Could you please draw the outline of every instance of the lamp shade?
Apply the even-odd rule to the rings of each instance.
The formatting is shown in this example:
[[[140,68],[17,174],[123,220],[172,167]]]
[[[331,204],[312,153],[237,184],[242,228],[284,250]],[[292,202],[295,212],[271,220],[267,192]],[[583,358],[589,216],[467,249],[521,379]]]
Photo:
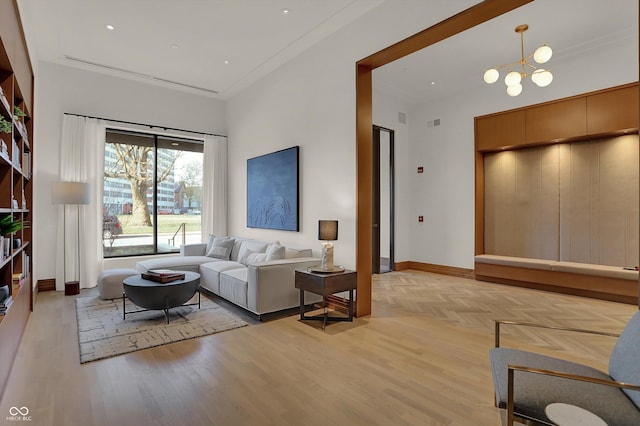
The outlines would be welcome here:
[[[82,182],[56,182],[52,184],[52,204],[75,204],[80,205],[89,204],[90,198],[90,187],[88,183]]]
[[[323,240],[334,241],[338,239],[338,220],[319,220],[318,237],[319,240]]]

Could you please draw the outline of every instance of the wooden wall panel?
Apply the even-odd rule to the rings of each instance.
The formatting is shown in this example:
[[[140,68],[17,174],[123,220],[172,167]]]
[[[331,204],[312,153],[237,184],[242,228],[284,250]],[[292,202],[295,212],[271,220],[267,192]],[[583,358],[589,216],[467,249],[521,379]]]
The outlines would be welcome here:
[[[557,146],[550,146],[541,148],[485,154],[485,252],[491,254],[540,259],[558,259],[559,235],[559,150]]]
[[[491,151],[524,144],[526,142],[525,137],[525,115],[524,111],[520,110],[476,119],[476,133],[477,149],[480,151]]]
[[[586,98],[576,98],[573,99],[532,107],[525,110],[526,132],[526,144],[555,141],[587,135],[586,114]]]
[[[587,97],[587,132],[590,134],[596,134],[610,132],[611,130],[628,129],[635,129],[639,127],[639,92],[638,85],[635,84],[630,86],[621,88],[617,90],[594,94]]]
[[[629,135],[599,141],[575,143],[564,149],[562,157],[561,214],[561,241],[560,260],[596,264],[626,266],[636,266],[639,253],[639,196],[638,135]]]
[[[639,255],[639,196],[638,135],[628,135],[587,142],[579,142],[484,154],[484,253],[499,255],[618,266],[634,266]]]

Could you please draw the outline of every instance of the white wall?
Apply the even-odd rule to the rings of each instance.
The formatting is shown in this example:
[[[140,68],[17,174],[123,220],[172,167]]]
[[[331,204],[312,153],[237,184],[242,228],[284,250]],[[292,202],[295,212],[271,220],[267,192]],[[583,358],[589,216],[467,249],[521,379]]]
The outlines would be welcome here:
[[[355,267],[355,63],[360,59],[417,32],[446,17],[430,16],[426,2],[386,2],[356,21],[346,29],[323,41],[229,101],[228,118],[230,150],[230,233],[320,248],[316,233],[317,219],[340,219],[340,238],[336,245],[336,262]],[[487,86],[475,93],[467,93],[410,108],[407,115],[410,144],[397,144],[396,261],[408,260],[473,269],[474,239],[474,150],[473,117],[559,98],[638,80],[637,40],[630,40],[629,45],[601,46],[598,58],[590,57],[585,51],[577,58],[553,59],[554,83],[547,89],[526,86],[522,96],[509,98],[501,87]],[[301,145],[301,233],[287,233],[246,228],[245,208],[246,202],[246,158],[292,146]],[[397,112],[405,108],[402,102],[374,92],[374,123],[397,130]],[[429,128],[426,122],[438,118],[442,126]],[[415,173],[418,166],[426,168],[423,174]],[[424,223],[417,223],[417,215],[424,215]],[[592,64],[606,64],[604,70]]]
[[[355,62],[450,16],[474,2],[448,2],[442,9],[450,8],[437,17],[425,1],[409,0],[401,2],[385,2],[345,28],[319,43],[229,101],[228,115],[229,157],[230,170],[229,181],[229,233],[312,247],[319,255],[320,243],[317,239],[317,220],[322,219],[339,219],[339,239],[335,245],[335,262],[351,268],[355,267],[355,217],[356,213],[355,132]],[[293,146],[301,145],[301,204],[299,233],[251,229],[246,228],[246,158]],[[407,254],[401,250],[396,259],[404,260]]]
[[[355,143],[355,62],[440,21],[473,3],[452,2],[442,16],[434,16],[427,1],[408,0],[401,2],[386,2],[318,44],[229,100],[225,118],[224,102],[49,63],[38,63],[36,79],[35,182],[35,279],[54,277],[54,248],[56,212],[50,201],[50,186],[56,175],[62,113],[69,112],[229,135],[229,233],[310,247],[319,255],[320,243],[317,239],[317,220],[336,219],[340,221],[340,234],[335,246],[336,263],[355,268],[355,224],[356,202]],[[597,62],[585,56],[570,60],[575,72],[563,74],[564,63],[554,58],[554,81],[548,89],[526,87],[520,98],[509,98],[500,87],[488,86],[479,91],[408,108],[404,102],[374,92],[374,123],[396,130],[396,261],[410,260],[467,268],[473,268],[474,208],[473,117],[637,80],[637,44],[635,49],[606,47]],[[246,159],[295,145],[301,146],[301,183],[300,233],[246,228]],[[408,127],[397,125],[398,111],[407,112]],[[441,118],[441,127],[427,128],[426,121]],[[593,63],[606,64],[605,73],[600,73]],[[425,166],[425,174],[414,173],[419,165]],[[426,216],[423,224],[416,223],[419,214]],[[590,74],[597,72],[605,77],[605,81]]]
[[[395,239],[394,254],[395,262],[399,262],[413,260],[411,255],[410,246],[411,234],[410,236],[411,223],[418,220],[406,206],[411,204],[412,193],[410,184],[416,171],[410,158],[409,143],[409,126],[410,122],[409,111],[409,105],[401,100],[375,90],[373,94],[373,124],[394,130],[395,190],[395,214],[394,221],[395,231],[394,235]],[[406,117],[406,125],[398,121],[399,113],[404,113]],[[375,88],[375,71],[373,72],[374,82]]]
[[[151,124],[209,133],[226,134],[225,102],[209,97],[194,95],[149,84],[145,84],[98,73],[71,68],[47,62],[39,62],[37,68],[35,83],[34,174],[34,216],[33,231],[35,236],[33,257],[34,267],[34,281],[55,277],[55,262],[59,260],[55,254],[56,226],[59,208],[51,204],[51,183],[58,180],[59,153],[63,113],[72,113],[147,124]],[[114,262],[109,268],[135,265],[136,257]]]
[[[562,60],[556,59],[553,64],[554,81],[545,89],[527,83],[521,95],[514,98],[508,96],[502,84],[487,85],[477,92],[460,94],[448,98],[411,107],[409,129],[411,170],[422,164],[425,168],[424,174],[411,176],[412,202],[405,207],[415,215],[424,215],[425,221],[421,224],[410,220],[411,254],[414,261],[472,269],[474,250],[474,117],[570,96],[627,83],[638,81],[638,49],[637,40],[633,39],[624,44],[601,46],[595,51],[585,51],[582,56]],[[428,120],[441,119],[441,126],[428,128]],[[607,64],[604,70],[592,64]]]

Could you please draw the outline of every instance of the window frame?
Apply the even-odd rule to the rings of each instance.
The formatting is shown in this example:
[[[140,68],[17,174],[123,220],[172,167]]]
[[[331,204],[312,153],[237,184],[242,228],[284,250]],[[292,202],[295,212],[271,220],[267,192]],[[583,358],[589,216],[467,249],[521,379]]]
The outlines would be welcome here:
[[[105,244],[106,239],[103,238],[103,253],[102,258],[105,260],[131,257],[154,256],[172,254],[178,253],[178,251],[158,251],[158,212],[160,208],[158,205],[158,191],[162,182],[158,182],[159,151],[165,149],[171,149],[173,148],[163,147],[157,141],[162,140],[171,141],[190,145],[194,147],[198,146],[198,149],[175,149],[176,151],[189,152],[198,152],[204,154],[204,138],[192,137],[170,133],[154,132],[150,132],[139,130],[112,126],[108,126],[105,130],[105,148],[104,146],[105,157],[102,167],[106,169],[107,148],[108,144],[115,144],[119,142],[109,142],[108,134],[113,133],[139,137],[144,137],[152,139],[153,155],[153,176],[151,189],[152,195],[150,216],[152,221],[152,230],[151,234],[152,240],[151,250],[149,252],[112,255],[110,256],[106,255],[107,244]],[[105,186],[103,182],[102,208],[103,216],[112,214],[107,210],[105,214]],[[106,176],[102,181],[106,183]],[[204,180],[201,185],[204,187]]]

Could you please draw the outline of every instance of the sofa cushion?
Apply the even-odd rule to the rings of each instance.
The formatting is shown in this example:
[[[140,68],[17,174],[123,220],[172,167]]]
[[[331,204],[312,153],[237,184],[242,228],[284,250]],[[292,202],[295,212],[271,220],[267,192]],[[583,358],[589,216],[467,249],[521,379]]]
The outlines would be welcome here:
[[[232,302],[233,303],[245,308],[247,307],[247,295],[248,291],[247,274],[247,268],[230,270],[220,273],[220,296]]]
[[[242,264],[246,265],[247,263],[246,259],[249,254],[254,253],[265,253],[268,245],[268,243],[266,242],[254,240],[244,240],[241,245],[240,248],[237,261]]]
[[[170,257],[160,257],[136,262],[136,270],[140,273],[145,273],[151,269],[167,269],[183,271],[199,272],[200,265],[204,263],[216,261],[210,257],[204,256],[172,256]]]
[[[246,261],[247,261],[247,265],[252,264],[263,262],[267,260],[267,254],[265,253],[252,253],[247,256]]]
[[[306,257],[312,257],[312,250],[308,248],[299,248],[287,246],[285,249],[285,254],[284,258],[286,259]]]
[[[215,294],[220,295],[219,279],[220,273],[229,270],[246,268],[246,266],[234,261],[213,260],[212,258],[208,258],[210,262],[204,263],[200,266],[201,282],[201,286]]]
[[[234,261],[238,261],[238,257],[240,249],[241,246],[243,241],[247,240],[247,238],[237,237],[233,237],[235,241],[232,251],[231,255],[230,260]]]
[[[207,252],[206,256],[225,260],[229,260],[235,241],[231,238],[222,238],[216,237],[213,241],[210,248]]]
[[[218,272],[221,272],[234,269],[243,269],[247,267],[239,262],[231,261],[224,261],[220,260],[216,261],[210,261],[213,259],[209,258],[209,262],[203,263],[200,266],[201,269],[207,269]]]
[[[281,245],[279,242],[275,242],[268,245],[266,251],[266,260],[268,261],[281,259],[285,259],[286,250],[285,246]]]

